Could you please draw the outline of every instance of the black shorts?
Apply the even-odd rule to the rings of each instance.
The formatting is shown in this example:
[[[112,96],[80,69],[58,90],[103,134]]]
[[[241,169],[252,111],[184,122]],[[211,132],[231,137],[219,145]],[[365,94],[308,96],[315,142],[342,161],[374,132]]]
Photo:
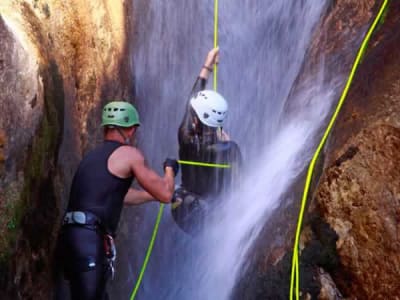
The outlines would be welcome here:
[[[199,195],[192,193],[181,187],[175,191],[173,198],[171,207],[174,220],[181,229],[190,234],[195,234],[199,232],[204,226],[205,219],[208,205],[206,199],[201,198]]]
[[[111,272],[105,253],[104,246],[104,239],[102,234],[93,229],[86,228],[78,225],[64,225],[61,232],[57,248],[57,258],[59,266],[61,267],[66,278],[70,282],[71,296],[72,300],[104,300],[108,299],[106,291],[106,284]]]

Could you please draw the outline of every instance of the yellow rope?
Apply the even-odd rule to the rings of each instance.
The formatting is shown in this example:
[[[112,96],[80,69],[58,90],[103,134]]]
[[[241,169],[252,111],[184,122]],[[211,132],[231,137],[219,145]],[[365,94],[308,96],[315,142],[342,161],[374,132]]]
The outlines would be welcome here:
[[[306,180],[302,198],[301,206],[299,214],[297,226],[293,251],[291,276],[290,293],[290,300],[293,300],[294,279],[295,281],[295,288],[296,300],[299,300],[299,260],[298,253],[300,233],[301,229],[306,202],[310,186],[314,168],[319,155],[335,122],[347,95],[360,61],[364,52],[365,51],[371,36],[384,12],[387,8],[388,0],[384,0],[379,12],[367,33],[359,50],[343,92],[339,100],[335,111],[316,150],[313,156],[307,172]]]
[[[218,45],[218,0],[215,0],[214,3],[214,47],[215,49]],[[217,91],[217,77],[218,69],[217,64],[214,64],[214,77],[213,86],[215,91]]]
[[[139,276],[135,285],[132,293],[130,297],[130,300],[134,300],[136,296],[143,278],[146,269],[153,249],[154,244],[158,231],[159,226],[162,216],[164,207],[164,203],[160,203],[160,205],[155,223],[152,234],[146,254],[140,271]]]
[[[230,168],[232,167],[228,164],[225,164],[209,163],[193,161],[178,160],[178,163],[181,164],[191,165],[196,166],[205,167],[222,168]]]

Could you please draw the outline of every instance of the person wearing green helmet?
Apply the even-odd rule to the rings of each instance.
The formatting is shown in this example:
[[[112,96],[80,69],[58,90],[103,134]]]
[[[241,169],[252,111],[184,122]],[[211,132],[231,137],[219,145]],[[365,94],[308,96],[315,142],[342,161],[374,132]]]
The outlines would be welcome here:
[[[140,124],[138,112],[132,104],[122,101],[112,101],[105,105],[102,112],[102,125],[104,129],[104,142],[85,155],[80,163],[74,176],[70,192],[70,196],[61,231],[58,247],[58,259],[62,260],[64,273],[69,281],[72,299],[107,299],[106,283],[110,275],[114,274],[115,247],[113,239],[118,225],[123,205],[133,205],[155,200],[160,202],[167,203],[171,201],[174,190],[174,178],[180,169],[176,160],[167,158],[163,165],[165,173],[162,178],[146,165],[143,154],[133,145],[135,134]],[[141,190],[131,187],[134,177],[143,189]]]
[[[207,81],[209,76],[213,70],[214,65],[218,63],[219,57],[219,47],[210,50],[207,55],[198,77],[191,91],[185,114],[178,130],[179,152],[179,159],[186,162],[181,166],[181,185],[174,194],[172,207],[172,215],[177,224],[185,231],[191,234],[196,234],[206,222],[207,212],[213,202],[234,185],[238,184],[239,167],[242,159],[240,150],[238,146],[223,129],[224,124],[228,111],[228,104],[224,97],[215,91],[206,89]],[[210,166],[195,165],[196,163],[205,163]],[[220,165],[227,166],[221,169]]]

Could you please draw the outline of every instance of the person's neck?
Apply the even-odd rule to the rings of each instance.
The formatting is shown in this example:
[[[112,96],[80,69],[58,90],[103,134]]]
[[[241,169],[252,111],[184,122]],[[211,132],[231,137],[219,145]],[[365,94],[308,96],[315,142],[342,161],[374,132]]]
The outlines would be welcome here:
[[[114,132],[114,130],[109,132],[104,136],[104,140],[107,141],[114,141],[125,144],[125,142],[124,138],[115,130]]]

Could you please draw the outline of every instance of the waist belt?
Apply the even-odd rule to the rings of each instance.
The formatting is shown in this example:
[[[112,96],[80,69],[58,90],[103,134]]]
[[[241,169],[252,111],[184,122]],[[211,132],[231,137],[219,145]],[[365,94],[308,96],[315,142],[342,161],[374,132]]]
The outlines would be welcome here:
[[[63,224],[69,224],[90,225],[96,225],[101,226],[101,220],[94,214],[90,212],[84,211],[70,211],[65,214],[65,216],[63,222]]]

